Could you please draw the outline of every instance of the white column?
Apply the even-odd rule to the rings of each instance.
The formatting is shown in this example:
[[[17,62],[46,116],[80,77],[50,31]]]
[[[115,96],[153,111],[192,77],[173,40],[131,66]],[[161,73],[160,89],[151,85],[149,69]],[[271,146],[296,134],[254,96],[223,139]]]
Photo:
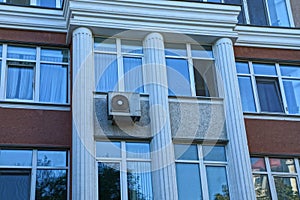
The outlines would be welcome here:
[[[72,56],[73,60],[73,79],[72,102],[72,118],[73,122],[72,135],[72,200],[96,200],[97,195],[96,192],[96,177],[95,151],[93,133],[94,135],[93,120],[94,111],[93,108],[94,75],[93,52],[93,41],[92,32],[86,28],[77,28],[73,33],[73,52]]]
[[[229,187],[231,194],[231,199],[236,200],[252,200],[256,199],[251,172],[251,167],[248,147],[243,114],[236,72],[234,54],[232,42],[229,38],[222,38],[217,41],[214,46],[214,53],[216,61],[217,74],[219,75],[218,79],[220,88],[220,95],[224,97],[224,103],[226,122],[227,133],[229,142],[227,146],[229,177]]]
[[[145,64],[143,70],[146,75],[144,78],[145,88],[149,95],[151,130],[153,137],[151,144],[152,158],[152,171],[154,199],[167,200],[177,200],[176,189],[176,178],[172,140],[170,122],[168,98],[167,74],[164,50],[164,43],[162,35],[155,33],[150,33],[144,40]]]

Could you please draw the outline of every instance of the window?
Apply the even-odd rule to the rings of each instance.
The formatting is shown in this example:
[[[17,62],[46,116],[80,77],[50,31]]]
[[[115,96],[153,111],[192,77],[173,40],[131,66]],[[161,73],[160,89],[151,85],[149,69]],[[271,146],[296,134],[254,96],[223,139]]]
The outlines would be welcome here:
[[[251,157],[251,163],[252,167],[253,179],[257,199],[263,199],[268,200],[275,199],[282,200],[280,199],[295,200],[300,200],[299,189],[299,160],[294,158],[284,158],[262,157]]]
[[[224,146],[217,146],[197,145],[176,144],[174,145],[176,164],[176,173],[178,193],[178,200],[191,199],[196,199],[200,200],[205,199],[213,200],[218,199],[229,199],[229,192],[227,180],[227,164]]]
[[[121,91],[142,93],[144,92],[143,83],[143,73],[142,69],[143,57],[143,53],[142,42],[140,41],[117,39],[119,38],[102,38],[98,37],[100,38],[95,38],[95,68],[96,91],[104,92],[115,91]]]
[[[69,102],[68,97],[68,69],[69,61],[68,50],[62,49],[55,49],[39,47],[31,47],[8,45],[4,44],[1,48],[1,55],[3,55],[1,69],[0,99],[3,99],[15,101],[37,102],[61,104],[65,104]]]
[[[169,93],[170,96],[198,96],[215,97],[217,96],[215,78],[215,70],[212,49],[210,46],[204,46],[193,44],[171,44],[167,43],[165,46],[165,50],[167,70]]]
[[[290,23],[289,16],[287,8],[286,0],[247,0],[249,15],[250,20],[250,24],[259,25],[281,26],[289,27]]]
[[[121,199],[138,200],[149,200],[153,199],[152,190],[151,169],[150,146],[148,143],[136,142],[96,142],[96,153],[98,164],[98,189],[99,199],[108,199],[117,200]]]
[[[275,63],[275,64],[251,62],[237,62],[236,64],[243,109],[246,112],[264,112],[277,113],[296,114],[300,114],[300,67],[296,65],[291,65]]]
[[[44,150],[24,150],[0,149],[0,199],[29,200],[37,199],[42,200],[50,199],[63,200],[68,200],[68,166],[67,151],[61,150],[54,151]]]
[[[2,2],[15,5],[26,6],[32,5],[33,6],[37,6],[51,8],[62,8],[63,0],[4,0],[0,1]]]

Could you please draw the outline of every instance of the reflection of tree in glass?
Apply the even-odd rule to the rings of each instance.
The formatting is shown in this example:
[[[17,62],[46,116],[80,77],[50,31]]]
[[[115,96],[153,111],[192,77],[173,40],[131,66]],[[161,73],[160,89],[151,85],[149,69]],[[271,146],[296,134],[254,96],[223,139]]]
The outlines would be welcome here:
[[[215,194],[215,199],[213,200],[230,200],[229,193],[229,191],[227,185],[222,185],[222,190],[223,194],[217,193],[219,194]]]
[[[37,170],[36,192],[36,200],[66,200],[67,198],[67,177],[66,170],[56,170],[46,169],[44,170]],[[38,166],[50,166],[52,160],[48,160],[47,156],[46,156],[42,159],[38,160]]]
[[[128,188],[128,192],[129,200],[144,200],[152,198],[150,197],[147,198],[142,192],[140,182],[140,178],[139,174],[135,173],[133,173],[127,172]]]
[[[279,200],[300,200],[299,195],[297,191],[293,191],[293,188],[289,185],[291,184],[287,184],[284,182],[284,178],[275,178],[275,183],[277,195]]]

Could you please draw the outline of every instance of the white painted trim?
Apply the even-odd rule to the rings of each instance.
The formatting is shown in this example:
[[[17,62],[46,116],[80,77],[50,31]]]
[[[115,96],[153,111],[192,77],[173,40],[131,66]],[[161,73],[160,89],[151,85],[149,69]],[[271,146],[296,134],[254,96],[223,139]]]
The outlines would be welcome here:
[[[49,110],[66,111],[70,111],[70,105],[68,104],[54,105],[56,104],[46,104],[30,102],[24,102],[6,101],[0,101],[0,108],[10,108],[27,109],[45,110]]]
[[[247,119],[253,119],[268,120],[272,120],[289,121],[300,121],[300,116],[298,115],[291,115],[281,114],[261,113],[251,113],[245,112],[244,114],[244,118]]]

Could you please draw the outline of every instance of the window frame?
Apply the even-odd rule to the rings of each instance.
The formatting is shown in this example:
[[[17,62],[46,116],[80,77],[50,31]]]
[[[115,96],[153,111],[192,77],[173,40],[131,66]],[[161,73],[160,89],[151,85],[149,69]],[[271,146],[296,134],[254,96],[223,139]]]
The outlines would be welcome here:
[[[18,149],[2,148],[0,149],[7,150],[21,150],[19,151],[26,150],[30,150],[32,158],[31,159],[31,165],[20,166],[6,165],[0,165],[0,170],[28,170],[30,171],[30,196],[29,200],[35,200],[36,192],[37,171],[40,170],[66,170],[67,179],[66,186],[67,184],[66,190],[67,196],[67,200],[71,199],[70,198],[70,153],[68,150],[62,149],[54,149],[56,150],[50,149]],[[38,151],[45,151],[43,150],[55,152],[56,151],[65,151],[66,153],[66,162],[67,160],[66,166],[38,166],[37,161],[38,163]]]
[[[179,59],[186,60],[187,62],[189,74],[189,79],[190,89],[191,95],[187,96],[188,97],[196,97],[207,98],[218,97],[218,95],[214,96],[197,96],[196,93],[196,83],[194,69],[194,60],[206,61],[210,61],[214,63],[214,77],[215,87],[214,89],[216,94],[218,94],[217,81],[216,73],[215,60],[214,56],[210,57],[204,57],[192,56],[192,45],[203,46],[210,46],[211,48],[211,45],[204,44],[190,43],[170,43],[168,42],[164,44],[167,45],[184,45],[185,47],[186,56],[178,55],[165,55],[165,59]],[[206,86],[205,93],[209,92],[209,90]],[[167,78],[169,81],[169,78],[167,74]],[[167,51],[166,47],[164,50]],[[213,48],[212,50],[212,55],[213,53]],[[169,96],[173,96],[171,95],[169,94]]]
[[[98,157],[96,154],[96,165],[98,166],[98,163],[118,163],[120,167],[120,190],[121,200],[127,200],[128,198],[128,191],[127,170],[127,163],[130,162],[137,162],[150,163],[150,167],[152,165],[151,150],[151,148],[149,153],[150,154],[150,158],[128,158],[127,155],[126,144],[129,143],[135,143],[149,144],[149,149],[150,147],[150,142],[144,141],[123,141],[118,140],[116,141],[96,141],[96,143],[99,142],[116,142],[120,143],[120,157]],[[100,198],[99,194],[99,190],[98,167],[95,168],[97,168],[97,179],[96,183],[97,191],[98,198]],[[153,181],[151,176],[151,181],[152,193],[153,191]],[[153,198],[153,193],[152,196]]]
[[[230,196],[230,186],[229,188],[230,183],[229,178],[228,161],[226,151],[226,146],[224,145],[219,145],[199,144],[193,144],[195,143],[189,144],[177,142],[173,144],[174,150],[174,160],[175,166],[177,163],[192,164],[197,164],[199,167],[199,171],[201,187],[202,199],[209,199],[209,193],[208,182],[207,173],[206,171],[207,167],[224,167],[226,172],[226,175],[228,190]],[[176,159],[175,154],[175,145],[196,145],[198,158],[196,159],[198,160],[192,160]],[[204,161],[203,146],[211,146],[209,147],[219,146],[224,147],[225,155],[225,160],[227,161],[213,161],[205,160]],[[179,196],[178,193],[178,188],[177,191],[177,196]],[[177,176],[176,178],[176,183],[177,181]]]
[[[0,101],[6,102],[19,103],[34,103],[48,105],[69,105],[70,99],[70,66],[69,62],[70,62],[69,50],[65,48],[55,48],[51,47],[31,46],[22,45],[6,44],[2,44],[2,54],[0,58],[0,62],[2,63],[1,67],[0,78]],[[42,64],[59,65],[66,68],[66,89],[65,93],[66,97],[66,102],[62,103],[52,102],[48,102],[40,101],[39,93],[40,89],[40,84],[41,66]],[[33,96],[31,100],[21,99],[10,99],[6,97],[7,88],[8,68],[15,65],[11,64],[13,65],[8,64],[15,61],[16,62],[27,62],[32,64],[31,68],[33,69]],[[8,46],[22,47],[29,48],[35,48],[36,53],[35,56],[35,60],[18,59],[12,58],[8,58]],[[41,53],[42,49],[64,50],[68,50],[68,60],[69,61],[65,62],[45,61],[41,60]],[[25,66],[28,67],[30,66]]]
[[[297,183],[298,195],[300,198],[300,171],[299,160],[298,158],[288,157],[289,158],[280,157],[258,156],[254,155],[250,157],[253,158],[263,158],[266,169],[266,171],[253,171],[252,169],[252,176],[255,175],[263,175],[267,176],[268,181],[269,185],[270,193],[272,199],[274,200],[278,200],[278,197],[276,189],[275,181],[274,177],[287,178],[296,178]],[[295,168],[295,173],[285,172],[273,172],[271,169],[270,160],[268,159],[293,159]]]
[[[287,101],[284,87],[283,82],[285,80],[295,80],[299,81],[300,77],[291,76],[284,76],[281,74],[280,67],[281,65],[286,66],[286,65],[291,66],[300,67],[300,65],[296,63],[287,63],[281,62],[283,63],[273,62],[268,62],[254,61],[238,60],[235,62],[240,63],[247,63],[249,71],[249,74],[245,73],[238,73],[237,71],[237,78],[240,77],[250,77],[251,82],[252,86],[252,90],[254,97],[254,103],[256,110],[257,111],[244,111],[244,113],[251,113],[272,114],[279,114],[292,115],[299,116],[300,114],[300,113],[292,114],[294,113],[289,113],[288,109],[288,105]],[[280,99],[279,99],[282,103],[283,108],[283,112],[262,112],[261,110],[257,86],[257,78],[260,79],[274,79],[278,84]],[[276,75],[267,75],[255,74],[254,71],[253,63],[264,64],[271,64],[275,65]]]
[[[117,62],[117,84],[118,88],[117,88],[116,92],[125,92],[126,90],[125,83],[125,79],[123,78],[124,72],[124,65],[123,61],[125,57],[134,58],[140,58],[142,62],[142,67],[144,64],[144,52],[140,53],[136,53],[124,52],[122,50],[122,40],[133,41],[140,41],[142,45],[142,42],[139,40],[135,40],[124,38],[120,38],[101,36],[94,36],[94,42],[96,38],[109,39],[114,39],[116,43],[114,43],[116,48],[115,51],[103,50],[98,50],[93,47],[94,51],[94,54],[114,55],[116,56]],[[144,71],[141,67],[142,75],[142,82],[144,85],[144,78],[146,75],[145,76]],[[104,91],[97,91],[97,88],[98,82],[96,78],[95,88],[96,92],[106,92]],[[145,94],[145,87],[143,84],[143,90],[144,92],[140,94]],[[143,49],[143,46],[141,46],[141,49]],[[98,66],[93,66],[96,67]],[[110,91],[105,91],[108,92]]]

